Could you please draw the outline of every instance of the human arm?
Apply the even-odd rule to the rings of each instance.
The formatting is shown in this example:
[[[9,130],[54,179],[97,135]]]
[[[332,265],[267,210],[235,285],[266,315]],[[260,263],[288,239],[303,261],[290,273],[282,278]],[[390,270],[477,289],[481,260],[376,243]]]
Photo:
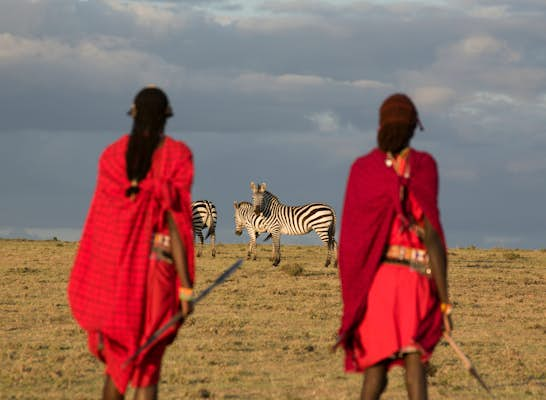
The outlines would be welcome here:
[[[447,272],[447,257],[444,245],[439,234],[426,216],[425,219],[425,231],[423,240],[429,254],[430,264],[432,272],[432,276],[435,282],[437,289],[439,298],[442,305],[442,312],[444,320],[444,328],[446,333],[450,334],[452,329],[451,312],[451,306],[448,293]]]
[[[190,278],[186,253],[185,245],[179,233],[174,220],[170,212],[168,212],[167,217],[172,246],[172,254],[175,267],[181,283],[181,288],[193,289],[193,285]],[[193,302],[181,298],[181,304],[184,317],[190,315],[193,311]]]

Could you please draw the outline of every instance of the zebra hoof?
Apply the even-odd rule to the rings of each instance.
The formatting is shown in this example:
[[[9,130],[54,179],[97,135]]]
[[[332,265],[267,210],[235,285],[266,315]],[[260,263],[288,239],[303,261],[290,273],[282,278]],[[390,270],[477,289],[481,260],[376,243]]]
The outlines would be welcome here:
[[[197,253],[196,257],[201,257],[201,253]]]
[[[214,250],[212,253],[212,257],[215,258],[216,254],[216,253]]]

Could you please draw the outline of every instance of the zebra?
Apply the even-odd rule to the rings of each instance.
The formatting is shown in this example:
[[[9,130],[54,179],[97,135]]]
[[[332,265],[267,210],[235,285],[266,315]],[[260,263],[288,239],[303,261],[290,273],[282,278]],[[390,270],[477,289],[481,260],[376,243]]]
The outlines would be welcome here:
[[[332,253],[334,253],[334,265],[337,265],[337,244],[334,237],[336,220],[335,213],[332,207],[326,204],[320,203],[311,203],[300,206],[290,206],[282,204],[276,196],[267,191],[265,182],[257,186],[252,181],[250,185],[252,192],[252,201],[255,214],[260,215],[264,217],[264,228],[271,234],[273,241],[273,265],[276,266],[280,263],[280,234],[297,235],[307,234],[313,229],[321,240],[327,247],[327,256],[325,266],[326,267],[331,263]]]
[[[215,231],[217,219],[217,213],[216,208],[213,203],[207,200],[198,200],[192,202],[192,221],[194,237],[194,242],[197,235],[200,241],[200,245],[197,252],[197,257],[201,257],[204,240],[210,236],[210,242],[212,249],[212,257],[215,257],[216,253],[215,246]],[[203,229],[208,228],[207,236],[204,239],[203,235]]]
[[[254,208],[251,203],[244,201],[240,202],[234,202],[235,235],[239,236],[242,234],[243,228],[245,228],[250,239],[247,254],[247,259],[251,259],[256,260],[256,239],[261,233],[266,232],[264,224],[264,217],[260,215],[256,215],[254,212]],[[267,240],[272,236],[270,235],[263,240]]]

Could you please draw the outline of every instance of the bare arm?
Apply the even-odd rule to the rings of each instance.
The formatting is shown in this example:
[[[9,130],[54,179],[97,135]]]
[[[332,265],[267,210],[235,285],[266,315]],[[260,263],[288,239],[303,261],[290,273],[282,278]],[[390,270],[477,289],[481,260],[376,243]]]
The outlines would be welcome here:
[[[447,277],[447,257],[444,245],[438,233],[427,218],[425,218],[425,227],[424,242],[430,258],[430,262],[433,278],[436,284],[439,298],[441,303],[451,306],[449,301]],[[451,309],[446,312],[442,309],[443,315],[444,329],[447,334],[450,334],[452,330],[452,323],[450,315]]]
[[[447,276],[447,259],[445,249],[438,233],[427,218],[425,218],[425,228],[424,243],[427,249],[430,258],[430,262],[432,271],[432,275],[437,287],[440,300],[443,303],[449,303]]]
[[[176,270],[181,282],[182,287],[192,289],[191,281],[189,275],[186,253],[184,244],[180,236],[172,215],[168,212],[167,216],[172,245],[172,254]],[[182,310],[185,316],[190,315],[193,311],[193,304],[189,301],[182,301]]]

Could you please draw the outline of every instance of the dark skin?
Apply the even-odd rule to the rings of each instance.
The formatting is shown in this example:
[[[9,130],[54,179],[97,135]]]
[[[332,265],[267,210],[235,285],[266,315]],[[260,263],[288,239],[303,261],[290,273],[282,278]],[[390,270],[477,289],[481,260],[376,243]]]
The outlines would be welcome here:
[[[188,288],[192,288],[188,267],[184,242],[180,236],[172,215],[168,212],[167,217],[172,246],[172,256],[174,261],[174,265],[183,287]],[[109,375],[106,375],[103,391],[103,400],[122,400],[126,397],[118,391]],[[139,387],[135,389],[134,400],[156,400],[158,397],[158,385],[143,387]],[[181,301],[181,307],[184,319],[194,311],[193,303],[188,301]]]
[[[449,303],[447,276],[447,257],[445,249],[439,234],[434,228],[428,219],[425,217],[424,233],[422,239],[427,249],[430,259],[432,275],[437,288],[438,297],[442,303]],[[415,352],[404,355],[405,376],[407,392],[409,400],[426,400],[428,397],[425,367],[421,361],[420,353]],[[387,386],[387,378],[388,362],[382,361],[366,369],[361,394],[361,400],[378,400]],[[445,332],[450,334],[452,330],[452,323],[449,315],[444,315],[443,318]]]

